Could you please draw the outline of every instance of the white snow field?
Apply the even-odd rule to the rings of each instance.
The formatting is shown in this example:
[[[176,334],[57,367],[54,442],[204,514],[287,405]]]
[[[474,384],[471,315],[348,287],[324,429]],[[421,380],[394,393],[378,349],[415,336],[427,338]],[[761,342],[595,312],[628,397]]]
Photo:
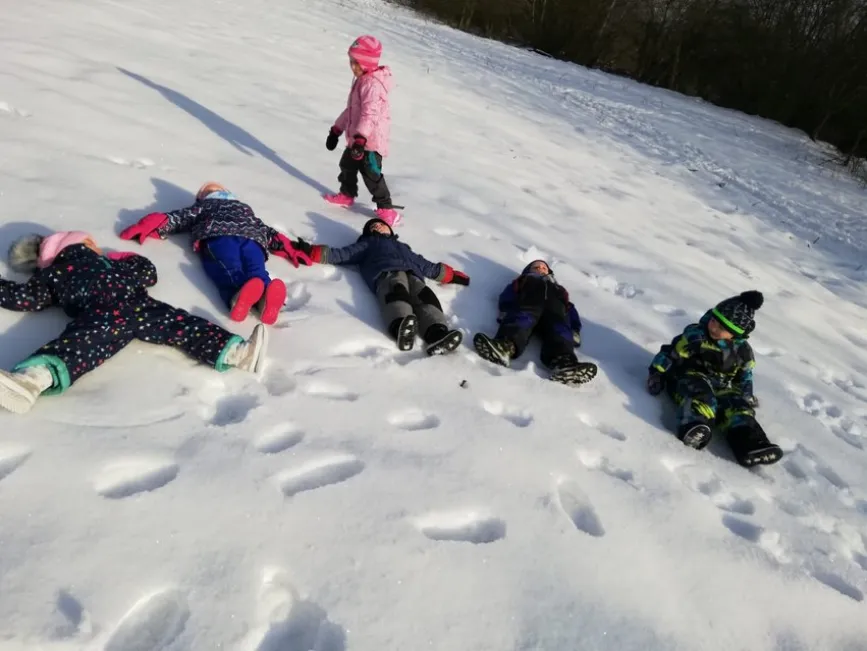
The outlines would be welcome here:
[[[392,152],[384,167],[397,202],[407,206],[400,236],[420,253],[470,273],[472,286],[436,288],[466,343],[448,359],[398,352],[383,332],[374,298],[353,269],[268,264],[290,286],[263,375],[219,374],[166,349],[136,343],[60,397],[44,398],[26,417],[0,413],[0,651],[206,651],[568,651],[852,651],[867,649],[867,303],[865,191],[825,163],[826,149],[776,124],[455,32],[376,1],[5,0],[0,21],[0,251],[21,233],[49,229],[89,229],[106,249],[139,251],[154,260],[162,278],[151,294],[248,334],[255,321],[231,325],[184,234],[140,247],[115,235],[147,212],[181,207],[206,180],[222,181],[265,220],[292,235],[339,246],[354,241],[367,215],[324,205],[319,193],[336,189],[338,152],[325,151],[325,135],[344,103],[351,79],[345,49],[359,33],[377,34],[395,75]],[[750,471],[735,465],[724,440],[699,453],[686,448],[671,434],[672,410],[644,390],[646,367],[657,347],[726,296],[755,288],[766,293],[754,338],[760,421],[787,453],[780,464]],[[598,378],[578,390],[546,382],[534,346],[508,371],[480,361],[468,345],[474,331],[494,332],[497,294],[527,262],[548,258],[586,321],[580,357],[599,363]],[[0,367],[8,368],[60,331],[67,318],[53,310],[39,314],[0,313]]]

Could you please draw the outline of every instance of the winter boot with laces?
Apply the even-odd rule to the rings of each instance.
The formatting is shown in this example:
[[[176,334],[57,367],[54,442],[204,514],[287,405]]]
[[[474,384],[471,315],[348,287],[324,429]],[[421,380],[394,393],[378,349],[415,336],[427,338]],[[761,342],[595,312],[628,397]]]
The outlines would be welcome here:
[[[257,324],[248,340],[244,342],[233,343],[225,355],[225,363],[229,366],[248,372],[257,373],[261,371],[264,364],[268,341],[267,330],[262,324]]]
[[[459,347],[462,341],[463,337],[462,333],[457,330],[449,330],[448,327],[442,324],[434,324],[428,328],[424,335],[424,339],[427,345],[426,350],[427,355],[431,356],[451,353]]]
[[[26,413],[31,409],[42,392],[52,387],[53,383],[53,378],[47,366],[33,366],[13,372],[0,371],[0,407],[14,413]]]
[[[700,450],[708,445],[712,437],[712,432],[710,427],[704,423],[689,423],[678,427],[677,437],[686,445],[695,449]]]
[[[579,362],[574,355],[564,355],[553,360],[550,366],[552,372],[550,378],[552,381],[568,385],[578,385],[586,383],[593,379],[596,375],[598,371],[597,365],[589,362]]]
[[[505,339],[498,339],[489,337],[483,333],[477,333],[473,339],[473,345],[478,355],[484,359],[500,366],[508,367],[516,351],[515,346],[512,342]]]

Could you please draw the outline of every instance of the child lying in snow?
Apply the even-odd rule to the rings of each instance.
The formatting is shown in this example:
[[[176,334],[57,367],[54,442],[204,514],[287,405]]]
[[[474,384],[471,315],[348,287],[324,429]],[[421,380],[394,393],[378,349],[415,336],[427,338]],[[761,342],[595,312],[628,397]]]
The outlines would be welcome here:
[[[149,238],[164,238],[173,233],[191,231],[194,250],[200,254],[206,273],[218,288],[221,297],[230,309],[230,317],[236,321],[243,321],[255,305],[262,322],[268,325],[274,324],[286,298],[286,288],[283,280],[270,278],[265,265],[269,253],[289,259],[296,268],[299,262],[311,264],[307,256],[293,249],[289,239],[257,218],[249,205],[241,202],[220,184],[210,182],[199,188],[194,206],[166,213],[151,213],[121,233],[120,238],[128,240],[138,237],[141,245]]]
[[[35,272],[28,282],[22,284],[0,279],[0,306],[14,311],[39,311],[51,306],[59,306],[73,319],[58,338],[46,344],[14,368],[12,372],[0,371],[0,407],[16,413],[28,412],[39,396],[63,393],[79,378],[112,357],[134,339],[179,348],[192,357],[221,371],[234,367],[247,371],[256,371],[265,357],[266,339],[264,327],[258,324],[248,342],[212,323],[149,297],[146,290],[157,282],[157,271],[150,260],[132,253],[102,253],[86,232],[61,232],[45,237],[35,235],[20,239],[9,249],[10,266],[21,272]]]
[[[307,253],[314,262],[339,265],[357,265],[363,278],[377,297],[389,334],[395,339],[400,350],[407,351],[413,348],[416,336],[419,331],[427,345],[426,351],[428,355],[448,353],[457,349],[463,338],[459,331],[449,329],[439,301],[434,293],[424,282],[425,277],[447,284],[469,285],[470,280],[468,276],[444,263],[433,263],[416,253],[396,236],[389,225],[380,219],[371,219],[365,225],[356,243],[337,249],[319,245],[311,245],[301,240],[294,245]]]
[[[541,362],[552,371],[551,380],[572,385],[583,384],[593,379],[598,371],[595,364],[578,361],[573,349],[580,344],[581,321],[575,306],[570,302],[568,293],[556,280],[549,264],[543,260],[536,260],[527,265],[519,277],[506,286],[499,299],[500,325],[496,335],[493,339],[482,333],[476,334],[473,341],[476,351],[482,358],[503,366],[509,366],[511,360],[521,355],[535,333],[542,341]]]
[[[697,449],[703,449],[711,440],[711,426],[718,425],[725,434],[737,460],[741,465],[772,464],[782,457],[781,449],[770,442],[754,415],[758,402],[753,392],[754,355],[747,339],[755,327],[754,314],[763,304],[763,295],[757,291],[749,291],[725,300],[704,314],[698,324],[691,324],[669,344],[663,346],[650,365],[647,386],[651,394],[656,395],[665,390],[678,406],[678,437],[684,444]]]

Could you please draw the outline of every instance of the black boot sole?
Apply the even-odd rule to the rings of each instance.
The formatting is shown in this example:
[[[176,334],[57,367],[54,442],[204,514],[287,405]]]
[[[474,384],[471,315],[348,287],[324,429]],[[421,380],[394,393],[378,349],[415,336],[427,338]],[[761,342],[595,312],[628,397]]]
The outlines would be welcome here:
[[[408,315],[402,319],[399,325],[396,340],[399,350],[404,351],[409,351],[413,348],[417,334],[418,326],[417,317],[414,315]]]
[[[687,446],[695,449],[700,450],[708,445],[712,437],[711,429],[705,425],[697,425],[689,430],[681,437],[681,441]]]
[[[447,354],[455,351],[460,345],[463,339],[463,335],[460,331],[452,330],[439,340],[427,346],[426,351],[427,355],[431,356]]]
[[[474,349],[481,358],[485,360],[504,367],[509,367],[510,362],[510,358],[497,351],[489,337],[482,333],[477,333],[473,339]]]
[[[746,454],[743,458],[739,460],[740,464],[747,467],[758,465],[768,465],[776,463],[783,457],[783,453],[780,447],[774,444],[769,445],[753,450]]]
[[[589,362],[580,362],[574,366],[571,366],[553,371],[550,377],[550,381],[572,386],[585,384],[596,377],[598,370],[597,365]]]

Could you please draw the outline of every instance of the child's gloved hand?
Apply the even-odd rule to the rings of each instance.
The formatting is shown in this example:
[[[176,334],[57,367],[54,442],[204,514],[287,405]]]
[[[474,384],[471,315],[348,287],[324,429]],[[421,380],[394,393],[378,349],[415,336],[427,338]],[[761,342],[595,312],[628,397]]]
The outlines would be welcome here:
[[[665,384],[664,376],[661,373],[651,372],[648,377],[647,382],[647,389],[650,394],[654,396],[658,395],[663,391]]]
[[[269,248],[275,256],[281,257],[288,260],[297,268],[300,262],[308,267],[314,263],[309,254],[297,248],[289,238],[282,234],[278,233],[272,237]]]
[[[353,143],[350,149],[350,155],[352,159],[358,161],[362,160],[364,156],[367,139],[359,134],[356,134],[353,138]]]
[[[311,262],[311,264],[321,262],[322,248],[320,245],[314,245],[307,242],[301,238],[291,243],[295,249],[305,255]]]
[[[759,402],[758,398],[754,395],[749,395],[745,397],[747,403],[751,408],[755,409],[759,407]]]
[[[470,284],[470,277],[461,271],[456,270],[446,263],[440,263],[442,269],[443,275],[441,282],[441,284],[457,284],[467,286]]]
[[[139,244],[143,245],[146,239],[150,238],[161,239],[161,237],[156,231],[168,222],[168,216],[164,213],[151,213],[146,215],[135,224],[122,231],[120,235],[120,239],[129,240],[139,237]]]
[[[328,151],[333,151],[337,146],[339,142],[339,138],[341,134],[340,130],[333,126],[330,130],[328,136],[326,140],[326,147]]]
[[[106,254],[105,258],[106,257],[110,260],[114,261],[118,261],[130,258],[139,255],[132,252],[111,252]]]

